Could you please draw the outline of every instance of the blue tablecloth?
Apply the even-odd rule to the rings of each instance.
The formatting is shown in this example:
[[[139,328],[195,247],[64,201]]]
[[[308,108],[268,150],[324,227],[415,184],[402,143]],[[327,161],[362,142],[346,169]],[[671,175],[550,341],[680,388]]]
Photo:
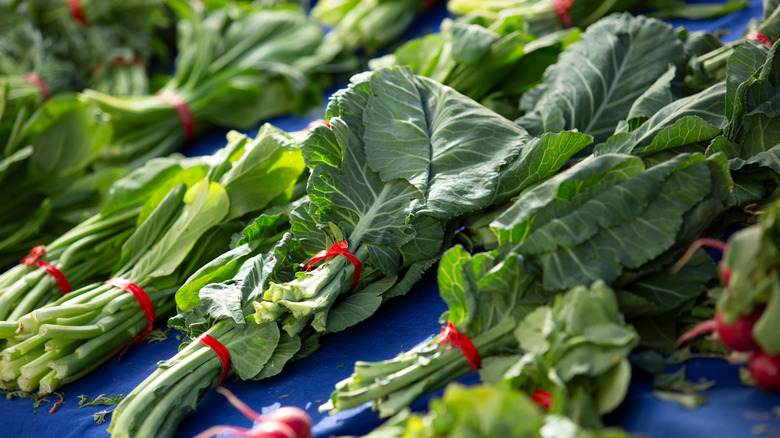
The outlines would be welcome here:
[[[356,360],[383,360],[428,339],[440,331],[438,317],[446,308],[437,291],[435,271],[431,270],[409,294],[392,300],[367,321],[342,332],[323,337],[321,349],[309,357],[290,365],[278,376],[259,382],[227,381],[224,385],[257,410],[267,412],[283,405],[297,406],[304,409],[314,418],[314,437],[366,433],[381,422],[368,405],[331,416],[317,412],[317,407],[328,399],[335,383],[349,376]],[[696,410],[689,411],[670,402],[661,401],[652,397],[652,381],[638,378],[633,381],[626,402],[606,420],[611,424],[656,437],[700,437],[705,438],[749,436],[753,433],[765,433],[769,436],[779,436],[780,422],[772,407],[780,404],[780,396],[763,394],[758,389],[741,387],[736,366],[714,359],[702,359],[688,362],[689,378],[694,381],[702,377],[718,382],[705,393],[710,403]],[[88,376],[63,388],[65,403],[53,414],[47,413],[57,396],[47,397],[51,401],[35,409],[30,399],[16,399],[0,402],[0,437],[53,437],[62,438],[105,437],[108,423],[97,425],[92,418],[93,413],[110,408],[93,407],[78,408],[78,395],[95,396],[128,393],[155,369],[157,361],[174,356],[180,342],[174,331],[165,342],[134,346],[122,362],[112,360]],[[183,419],[176,437],[190,437],[212,425],[221,424],[250,427],[252,423],[231,407],[221,395],[211,392],[199,403],[197,411]],[[748,20],[761,14],[760,0],[752,0],[749,8],[720,19],[701,22],[673,21],[673,25],[684,25],[692,29],[730,29],[732,33],[723,40],[732,40],[739,37]],[[205,138],[188,150],[191,155],[209,153],[224,144],[224,130]],[[406,38],[437,28],[446,11],[440,6],[425,17]],[[321,112],[307,117],[285,117],[271,121],[281,128],[290,131],[302,129],[312,120],[321,117]],[[428,400],[419,400],[413,408],[425,409]],[[461,380],[472,384],[478,380],[475,374]]]

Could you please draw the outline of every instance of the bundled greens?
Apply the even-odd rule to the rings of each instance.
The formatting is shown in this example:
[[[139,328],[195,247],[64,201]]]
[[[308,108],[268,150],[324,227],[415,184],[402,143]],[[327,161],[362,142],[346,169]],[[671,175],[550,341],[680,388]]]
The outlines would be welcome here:
[[[605,155],[582,161],[574,167],[522,193],[515,203],[491,224],[502,245],[492,252],[469,256],[460,246],[448,251],[439,265],[439,287],[442,297],[451,308],[444,317],[472,340],[482,359],[517,349],[517,340],[509,336],[528,313],[564,290],[596,281],[619,282],[690,239],[690,233],[724,209],[730,186],[724,156],[706,159],[701,155],[683,154],[646,170],[639,158],[623,155]],[[382,416],[392,415],[420,396],[468,373],[469,369],[461,352],[446,349],[435,339],[389,361],[373,363],[358,363],[352,377],[340,383],[325,409],[344,410],[372,400]],[[673,309],[680,305],[678,294],[660,295],[652,291],[645,299],[658,299],[658,305]],[[691,301],[700,293],[700,288],[684,300]],[[630,350],[633,341],[621,345]]]
[[[505,436],[535,438],[622,438],[626,436],[623,432],[611,429],[603,430],[585,430],[570,419],[559,415],[544,415],[527,395],[506,385],[477,385],[470,387],[463,387],[457,384],[451,384],[445,391],[441,398],[430,401],[430,413],[423,415],[404,413],[400,414],[369,434],[364,438],[395,438],[482,437]]]
[[[545,437],[578,436],[622,436],[616,431],[586,432],[581,427],[597,429],[602,427],[599,416],[614,409],[625,396],[631,374],[626,356],[637,341],[637,335],[630,326],[625,326],[618,311],[615,294],[605,284],[597,282],[589,289],[582,287],[575,288],[558,297],[552,306],[540,306],[525,316],[512,335],[522,353],[487,358],[481,373],[484,381],[495,385],[483,385],[466,389],[454,384],[448,386],[441,400],[432,400],[430,413],[423,417],[401,412],[367,437],[407,437],[466,436],[470,432],[482,436],[540,436]],[[544,416],[532,401],[548,411]]]
[[[118,261],[121,247],[133,231],[148,218],[148,210],[158,200],[146,201],[150,196],[155,199],[155,193],[169,190],[182,173],[195,171],[187,169],[200,163],[197,159],[166,158],[153,160],[111,185],[105,205],[98,214],[77,225],[45,246],[44,253],[39,259],[51,264],[62,272],[71,289],[77,289],[90,283],[106,279]],[[57,299],[63,293],[54,279],[42,270],[20,264],[0,275],[0,320],[14,321],[20,317]]]
[[[207,9],[199,3],[172,0],[170,3],[181,17],[178,23],[178,54],[173,77],[163,86],[158,94],[121,98],[87,90],[81,98],[99,106],[103,116],[108,119],[114,131],[111,143],[100,156],[107,163],[129,163],[135,167],[149,158],[170,153],[207,127],[214,125],[248,128],[269,117],[294,111],[300,112],[316,104],[320,98],[325,74],[342,71],[351,67],[353,62],[343,57],[339,44],[323,36],[322,30],[297,9],[266,10],[250,6],[227,5],[217,9]]]
[[[0,383],[5,389],[39,390],[45,393],[54,391],[63,384],[81,377],[127,346],[136,336],[150,329],[153,316],[164,317],[174,310],[174,293],[182,282],[205,261],[224,251],[232,229],[244,223],[246,214],[254,214],[273,203],[286,202],[304,166],[297,142],[277,129],[267,124],[253,141],[235,133],[226,147],[183,172],[167,183],[167,190],[156,190],[141,210],[140,225],[122,246],[119,260],[111,275],[134,284],[146,291],[152,306],[151,313],[137,293],[129,293],[114,284],[95,283],[71,292],[54,302],[19,318],[14,323],[1,323],[0,336],[5,339],[5,349],[1,352],[3,364]]]
[[[436,0],[421,1],[417,0],[323,0],[317,2],[311,10],[311,16],[326,25],[335,27],[333,31],[336,36],[348,49],[363,49],[371,54],[397,40],[412,23],[417,15],[423,10],[432,6]]]
[[[34,246],[49,242],[64,233],[85,218],[93,215],[107,196],[107,191],[112,182],[126,174],[125,170],[114,168],[91,169],[91,165],[110,140],[111,128],[103,121],[94,117],[95,106],[82,104],[72,95],[62,95],[50,99],[30,116],[26,116],[29,106],[21,109],[13,123],[0,165],[0,197],[6,201],[0,207],[0,267],[15,263]]]
[[[475,16],[488,21],[498,20],[507,16],[519,16],[528,24],[530,32],[536,35],[542,35],[573,26],[585,28],[611,13],[643,8],[658,8],[657,15],[664,18],[679,17],[695,19],[709,18],[727,14],[745,7],[748,1],[732,1],[725,3],[697,3],[691,4],[678,0],[658,0],[648,1],[626,0],[598,1],[548,0],[448,0],[447,7],[453,14]]]
[[[164,9],[164,0],[94,1],[45,0],[4,2],[0,7],[0,12],[8,22],[8,27],[14,32],[37,33],[45,43],[38,51],[25,53],[25,46],[10,38],[2,38],[7,49],[22,52],[26,56],[44,56],[54,58],[67,67],[61,79],[50,70],[31,69],[22,73],[34,73],[41,76],[55,95],[63,78],[72,78],[68,91],[81,91],[85,86],[112,94],[125,95],[148,93],[148,82],[146,70],[154,51],[164,50],[162,43],[155,38],[154,31],[169,24]],[[0,67],[0,74],[10,74],[5,65]]]
[[[311,173],[307,187],[309,199],[292,211],[292,232],[271,250],[259,256],[241,259],[250,249],[240,249],[194,277],[176,294],[180,315],[171,322],[195,337],[204,332],[219,340],[232,353],[231,371],[242,379],[262,379],[279,373],[286,362],[309,355],[317,348],[319,335],[342,330],[370,316],[386,299],[406,293],[448,245],[452,235],[466,215],[511,197],[511,186],[527,186],[556,171],[566,159],[545,155],[558,149],[565,158],[583,145],[564,136],[556,141],[526,143],[525,131],[453,90],[424,77],[415,77],[407,68],[391,68],[355,76],[350,87],[335,93],[327,111],[330,127],[316,127],[304,143],[303,154]],[[205,391],[218,382],[223,365],[214,353],[200,343],[190,343],[149,377],[118,406],[110,429],[115,436],[146,434],[165,436]],[[310,272],[294,274],[293,269],[306,264],[309,255],[328,248],[340,248],[361,262],[356,282],[356,264],[345,257],[328,258]],[[223,283],[203,285],[213,279]],[[224,265],[226,276],[216,268]]]
[[[545,69],[557,60],[559,53],[571,43],[577,41],[579,33],[575,31],[560,31],[539,39],[527,33],[523,24],[511,16],[486,28],[476,24],[463,23],[444,19],[440,32],[409,41],[399,48],[392,54],[374,60],[369,64],[373,68],[392,65],[405,65],[411,67],[416,74],[429,77],[453,88],[508,118],[519,117],[519,99],[522,94],[540,81]]]

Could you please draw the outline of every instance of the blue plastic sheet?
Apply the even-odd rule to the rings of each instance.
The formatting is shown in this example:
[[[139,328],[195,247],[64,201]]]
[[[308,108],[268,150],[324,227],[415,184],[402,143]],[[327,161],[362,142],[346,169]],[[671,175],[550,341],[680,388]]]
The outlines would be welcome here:
[[[439,315],[447,308],[438,295],[434,268],[405,296],[393,299],[368,320],[342,332],[322,337],[321,348],[309,357],[288,365],[280,375],[258,382],[226,381],[224,385],[256,410],[264,413],[285,405],[302,407],[314,418],[314,437],[337,435],[361,435],[382,423],[368,405],[329,416],[316,409],[329,398],[335,383],[350,376],[355,360],[373,361],[386,359],[429,339],[440,331]],[[780,405],[780,396],[763,394],[758,389],[741,386],[738,376],[738,367],[715,359],[699,359],[686,363],[689,379],[696,381],[702,378],[716,381],[714,387],[704,392],[710,403],[691,411],[652,396],[652,380],[637,378],[632,382],[627,399],[619,409],[606,418],[609,424],[656,437],[724,438],[757,435],[780,436],[780,420],[773,407]],[[78,407],[78,396],[84,394],[93,398],[101,394],[127,394],[156,368],[156,362],[174,356],[180,343],[180,335],[173,331],[166,341],[152,344],[142,343],[131,348],[123,361],[111,360],[88,376],[63,388],[64,402],[52,415],[48,411],[58,397],[52,394],[37,410],[30,399],[19,399],[0,402],[0,437],[46,437],[69,438],[106,437],[108,422],[97,425],[92,415],[114,407]],[[213,425],[224,424],[251,428],[251,422],[230,406],[224,397],[212,391],[198,405],[197,410],[183,419],[175,437],[190,437]],[[683,20],[671,21],[676,26],[683,25],[691,29],[722,29],[732,31],[723,39],[729,41],[738,38],[750,18],[760,16],[762,12],[760,0],[752,0],[749,8],[716,20],[694,22]],[[203,139],[186,151],[190,155],[207,154],[224,145],[224,130]],[[447,11],[441,6],[429,13],[406,37],[411,38],[427,31],[435,30]],[[303,130],[309,122],[322,116],[321,111],[308,117],[286,117],[271,121],[286,131]],[[412,408],[422,410],[428,404],[426,398],[415,403]],[[476,373],[461,380],[464,384],[478,382]]]

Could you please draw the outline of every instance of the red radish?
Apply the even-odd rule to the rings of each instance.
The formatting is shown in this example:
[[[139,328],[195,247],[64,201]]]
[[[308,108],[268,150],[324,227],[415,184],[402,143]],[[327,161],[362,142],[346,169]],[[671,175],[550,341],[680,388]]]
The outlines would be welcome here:
[[[749,363],[749,371],[756,383],[763,391],[770,392],[780,392],[780,356],[776,356],[770,355],[763,351],[757,351]]]
[[[311,438],[311,420],[304,410],[293,407],[283,407],[271,413],[265,417],[252,409],[224,387],[217,387],[216,390],[227,398],[229,402],[248,418],[258,423],[251,429],[221,425],[212,427],[198,434],[193,438],[211,438],[221,433],[248,438]]]
[[[762,309],[758,309],[748,315],[741,315],[731,324],[727,323],[723,318],[723,313],[718,311],[715,319],[705,321],[697,325],[682,335],[675,344],[675,348],[679,348],[682,343],[706,333],[716,331],[721,342],[726,346],[735,351],[752,351],[759,348],[752,336],[753,327],[761,315]]]
[[[748,315],[741,315],[731,324],[727,323],[723,318],[723,312],[717,312],[715,320],[716,322],[716,331],[722,343],[726,346],[733,350],[740,351],[752,351],[758,349],[758,346],[754,339],[752,334],[753,328],[760,316],[760,312],[754,312]]]
[[[295,433],[297,438],[310,438],[312,425],[310,417],[306,413],[305,411],[295,407],[282,407],[267,415],[265,418],[270,421],[276,421],[288,425]]]

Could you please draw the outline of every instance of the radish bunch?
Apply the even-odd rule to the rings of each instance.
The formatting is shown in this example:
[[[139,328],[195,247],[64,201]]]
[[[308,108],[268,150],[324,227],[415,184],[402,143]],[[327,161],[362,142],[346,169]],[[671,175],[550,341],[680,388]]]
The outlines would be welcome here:
[[[255,426],[250,429],[222,425],[210,427],[193,438],[210,438],[222,433],[247,438],[310,438],[312,422],[309,416],[301,409],[294,407],[283,407],[272,412],[264,417],[252,409],[224,387],[217,387],[216,391],[224,395],[228,401],[249,419],[256,422]]]
[[[758,224],[739,231],[730,238],[728,246],[721,242],[705,239],[696,242],[692,247],[711,246],[723,251],[723,260],[720,265],[720,273],[724,288],[718,299],[716,317],[699,324],[681,336],[677,342],[677,346],[702,334],[714,331],[723,345],[736,351],[753,353],[748,366],[751,375],[761,389],[768,392],[780,392],[780,277],[776,269],[780,255],[780,223],[779,219],[780,203],[776,203],[762,215]]]

